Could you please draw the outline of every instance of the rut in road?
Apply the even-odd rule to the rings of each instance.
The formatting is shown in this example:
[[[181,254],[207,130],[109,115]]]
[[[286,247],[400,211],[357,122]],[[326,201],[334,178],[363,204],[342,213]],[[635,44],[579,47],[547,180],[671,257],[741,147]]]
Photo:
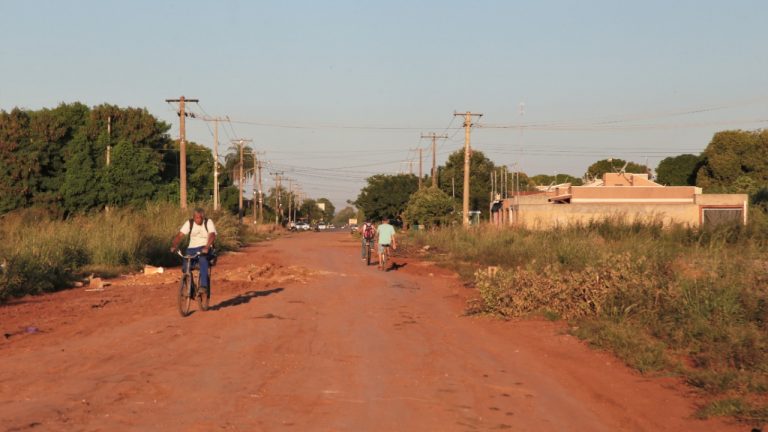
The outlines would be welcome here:
[[[222,257],[213,274],[212,310],[181,318],[175,310],[176,270],[161,275],[123,278],[101,293],[75,290],[26,299],[0,308],[2,331],[34,326],[41,330],[36,334],[15,333],[0,344],[0,425],[7,430],[160,430],[443,431],[515,430],[520,431],[611,431],[748,430],[741,425],[693,419],[694,401],[674,379],[648,379],[627,369],[608,354],[591,351],[563,331],[562,325],[538,321],[505,322],[486,317],[462,317],[464,302],[470,293],[451,272],[416,260],[394,256],[397,271],[381,272],[360,263],[358,241],[343,233],[297,233]]]

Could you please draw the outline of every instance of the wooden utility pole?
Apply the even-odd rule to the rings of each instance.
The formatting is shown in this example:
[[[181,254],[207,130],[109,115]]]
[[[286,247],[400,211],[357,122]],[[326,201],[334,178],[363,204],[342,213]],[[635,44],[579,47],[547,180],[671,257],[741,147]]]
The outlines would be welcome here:
[[[210,121],[214,122],[214,134],[213,157],[214,161],[213,168],[214,177],[213,192],[213,206],[215,212],[220,209],[219,185],[218,158],[218,125],[220,121],[229,121],[228,117],[220,118],[222,117],[209,117],[207,116],[202,118],[205,121]]]
[[[432,186],[437,188],[437,180],[436,157],[436,139],[440,138],[443,139],[447,139],[449,135],[438,135],[433,132],[427,135],[422,134],[421,138],[432,138],[432,168],[431,172],[432,180]]]
[[[244,150],[245,144],[253,141],[250,139],[244,139],[235,139],[230,141],[234,144],[237,144],[239,148],[239,174],[238,178],[239,196],[239,213],[238,211],[239,220],[242,224],[243,212],[243,200],[244,178]]]
[[[183,210],[187,208],[187,193],[186,156],[185,117],[186,119],[185,104],[187,102],[199,102],[199,99],[186,99],[183,95],[178,99],[165,99],[169,103],[174,102],[179,102],[179,109],[178,113],[180,120],[180,137],[179,141],[180,149],[180,154],[179,158],[180,166],[180,206]]]
[[[465,137],[464,160],[464,181],[462,194],[463,196],[463,206],[462,211],[463,225],[468,228],[469,225],[469,208],[470,186],[470,161],[471,155],[470,134],[470,130],[472,126],[472,116],[480,117],[484,114],[472,113],[468,111],[465,113],[454,113],[454,116],[464,116]]]

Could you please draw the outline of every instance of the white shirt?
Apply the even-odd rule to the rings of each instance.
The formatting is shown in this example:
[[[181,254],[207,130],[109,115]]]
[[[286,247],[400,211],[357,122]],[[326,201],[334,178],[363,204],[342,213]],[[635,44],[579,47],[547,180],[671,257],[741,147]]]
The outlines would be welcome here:
[[[209,233],[216,233],[215,225],[209,218],[207,221],[207,225],[208,231],[202,224],[198,225],[193,220],[191,234],[190,233],[190,224],[188,220],[182,225],[179,231],[185,235],[190,235],[189,246],[189,248],[202,247],[206,246]]]

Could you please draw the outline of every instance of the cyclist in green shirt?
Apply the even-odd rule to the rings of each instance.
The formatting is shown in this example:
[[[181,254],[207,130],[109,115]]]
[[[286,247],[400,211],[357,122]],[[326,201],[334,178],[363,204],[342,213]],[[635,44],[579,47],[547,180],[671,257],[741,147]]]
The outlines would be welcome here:
[[[376,229],[376,233],[378,237],[379,268],[383,268],[384,262],[383,255],[386,249],[390,247],[394,250],[396,250],[396,239],[395,230],[393,226],[389,224],[389,217],[384,217],[381,224]]]

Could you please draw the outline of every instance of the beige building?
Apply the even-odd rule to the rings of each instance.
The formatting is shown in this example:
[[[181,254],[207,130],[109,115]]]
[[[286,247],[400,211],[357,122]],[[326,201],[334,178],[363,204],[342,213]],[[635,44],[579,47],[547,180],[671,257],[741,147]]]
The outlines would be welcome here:
[[[648,179],[648,174],[608,173],[601,180],[583,186],[559,185],[542,192],[517,196],[503,200],[497,207],[499,211],[492,220],[500,224],[509,224],[535,229],[545,229],[557,226],[566,226],[610,219],[628,222],[660,222],[665,225],[680,224],[696,227],[733,222],[747,224],[748,195],[744,194],[703,194],[701,188],[690,186],[663,186]]]

